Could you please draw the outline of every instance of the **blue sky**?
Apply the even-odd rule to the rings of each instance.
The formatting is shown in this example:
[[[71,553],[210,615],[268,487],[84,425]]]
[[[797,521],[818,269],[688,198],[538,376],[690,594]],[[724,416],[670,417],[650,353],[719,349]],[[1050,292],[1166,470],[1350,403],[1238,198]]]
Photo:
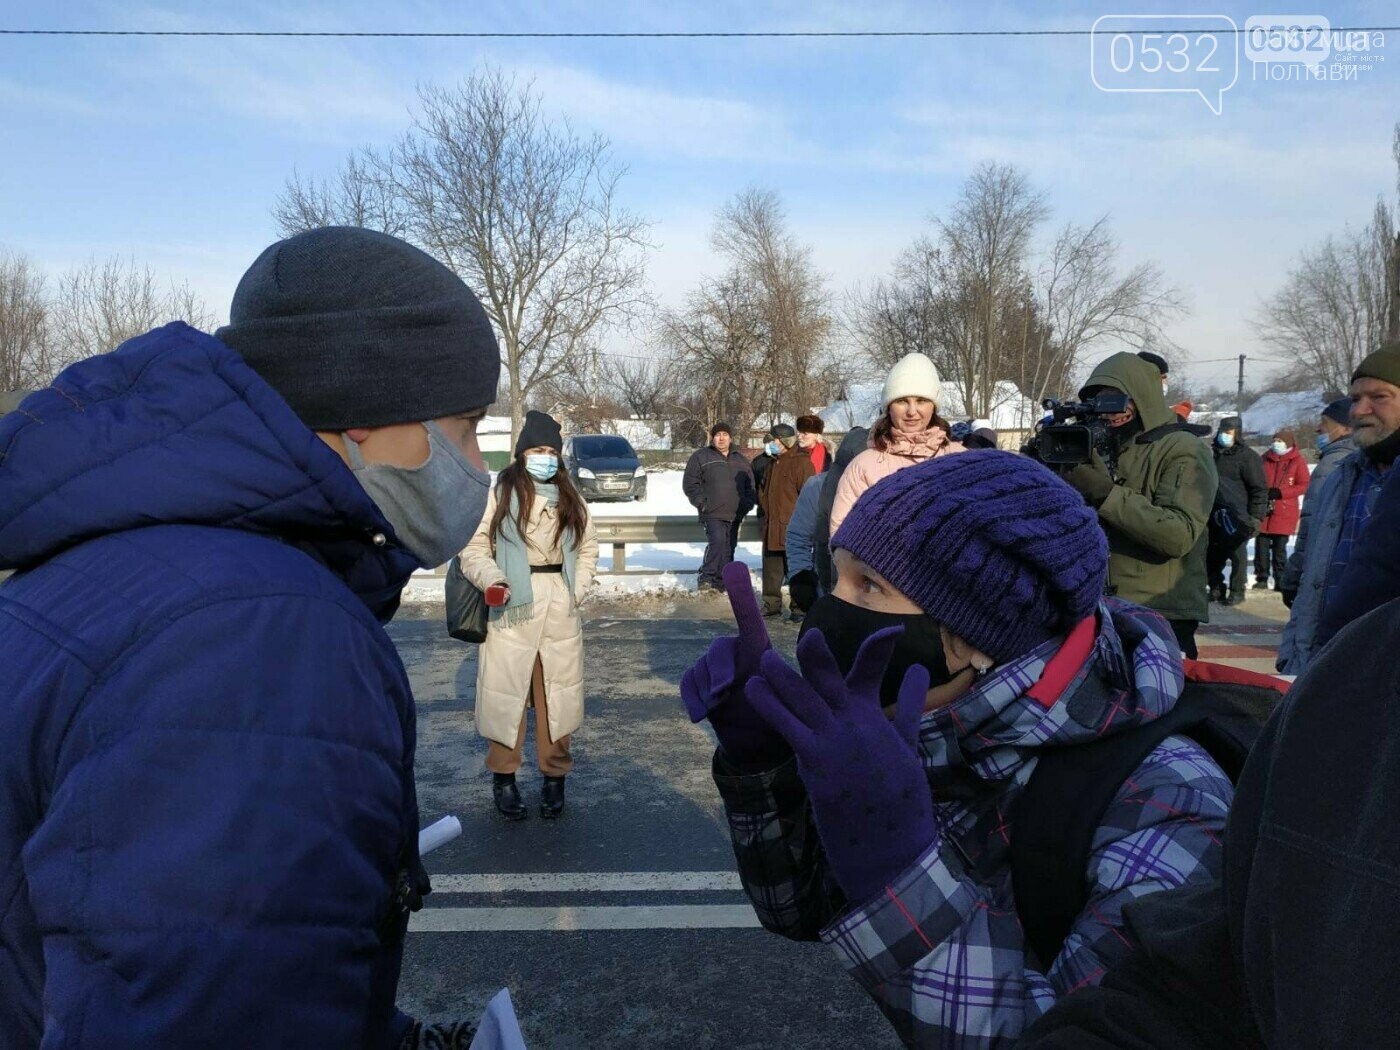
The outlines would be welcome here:
[[[0,246],[27,253],[51,271],[111,253],[132,256],[166,276],[189,281],[221,315],[244,267],[275,235],[269,209],[294,167],[307,176],[329,175],[354,147],[388,144],[403,131],[420,82],[449,83],[488,63],[534,80],[548,110],[608,136],[625,167],[624,202],[654,223],[651,281],[661,303],[673,302],[715,263],[705,242],[715,208],[750,183],[777,189],[835,292],[877,276],[953,197],[979,160],[1017,162],[1047,194],[1057,221],[1087,221],[1110,212],[1127,262],[1156,259],[1191,299],[1192,315],[1171,329],[1192,360],[1205,361],[1259,349],[1248,324],[1260,299],[1278,287],[1299,249],[1346,225],[1366,222],[1378,194],[1395,195],[1390,130],[1400,115],[1400,33],[1388,33],[1376,68],[1339,84],[1253,79],[1247,60],[1218,117],[1191,94],[1104,94],[1091,82],[1087,39],[467,41],[149,40],[0,37]],[[775,3],[431,3],[235,4],[42,3],[12,0],[0,6],[0,23],[9,28],[175,28],[562,31],[568,30],[1057,29],[1088,27],[1106,9],[1082,4]],[[1400,23],[1384,3],[1315,6],[1336,26]],[[1234,376],[1230,364],[1200,364],[1191,373],[1210,382]],[[1253,8],[1227,3],[1213,9],[1243,25]],[[1199,12],[1154,0],[1145,13]]]

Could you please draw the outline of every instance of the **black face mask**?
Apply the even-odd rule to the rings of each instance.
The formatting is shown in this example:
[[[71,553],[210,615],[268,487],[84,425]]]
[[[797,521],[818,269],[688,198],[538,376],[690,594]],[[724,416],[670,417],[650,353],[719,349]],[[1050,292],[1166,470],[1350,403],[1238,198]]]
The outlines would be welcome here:
[[[881,705],[887,707],[895,704],[907,669],[917,664],[929,669],[931,688],[950,681],[938,623],[924,613],[898,614],[873,611],[844,601],[830,594],[819,599],[805,615],[799,637],[811,629],[820,629],[842,673],[849,673],[862,643],[880,629],[902,625],[905,629],[897,642],[881,683]]]

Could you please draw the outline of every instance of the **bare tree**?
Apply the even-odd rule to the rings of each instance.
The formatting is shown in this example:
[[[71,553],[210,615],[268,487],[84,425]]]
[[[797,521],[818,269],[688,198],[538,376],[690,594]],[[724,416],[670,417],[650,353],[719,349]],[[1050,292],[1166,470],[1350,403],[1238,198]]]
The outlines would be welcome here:
[[[604,367],[605,383],[612,396],[632,415],[645,419],[664,418],[678,402],[678,371],[675,361],[664,352],[649,358],[609,358]]]
[[[910,351],[926,352],[958,391],[964,409],[974,415],[990,415],[1004,394],[1007,380],[1033,401],[1064,391],[1088,352],[1104,342],[1116,341],[1139,347],[1168,344],[1162,325],[1185,309],[1181,293],[1168,285],[1157,265],[1145,262],[1121,274],[1117,265],[1118,245],[1104,217],[1087,226],[1066,224],[1039,262],[1033,256],[1034,237],[1049,212],[1044,198],[1017,167],[988,163],[975,170],[947,219],[935,219],[933,234],[921,237],[898,257],[891,277],[849,299],[848,326],[871,361],[883,370]]]
[[[341,225],[372,229],[401,237],[407,233],[407,217],[393,182],[378,176],[382,161],[370,150],[349,157],[333,181],[303,180],[295,169],[273,210],[274,220],[285,237],[310,229],[334,225]]]
[[[1264,302],[1254,323],[1261,340],[1273,349],[1275,359],[1286,364],[1283,371],[1328,388],[1346,389],[1356,365],[1385,339],[1390,313],[1387,278],[1395,236],[1388,209],[1379,202],[1371,222],[1360,230],[1349,230],[1303,252],[1280,290]]]
[[[771,378],[767,370],[768,338],[762,308],[742,271],[736,266],[720,278],[708,280],[688,296],[684,309],[664,312],[660,321],[659,342],[676,357],[678,373],[684,386],[695,391],[694,405],[689,415],[699,418],[674,420],[680,432],[691,422],[708,429],[724,416],[744,432],[751,425]]]
[[[53,376],[52,343],[45,279],[25,255],[0,253],[0,393],[46,386]]]
[[[1400,172],[1400,124],[1393,129],[1392,154],[1396,163],[1397,205],[1395,209],[1378,197],[1370,221],[1360,230],[1349,228],[1302,252],[1282,287],[1259,307],[1254,328],[1283,367],[1278,378],[1286,384],[1346,390],[1359,360],[1387,339],[1400,338]]]
[[[1387,320],[1386,331],[1388,340],[1400,339],[1400,233],[1391,228],[1387,251],[1386,280]],[[1400,218],[1400,120],[1393,129],[1392,155],[1396,165],[1397,218]],[[1378,203],[1378,211],[1384,206]]]
[[[790,233],[779,196],[772,190],[749,188],[736,195],[721,208],[710,238],[715,249],[728,259],[763,329],[763,355],[757,366],[759,385],[754,407],[772,417],[791,411],[803,412],[829,398],[834,381],[831,362],[826,359],[833,324],[823,280],[811,261],[811,250]],[[748,428],[754,417],[743,418],[742,425]]]
[[[647,224],[618,205],[618,186],[624,170],[612,162],[609,143],[600,136],[580,137],[566,124],[551,124],[542,116],[540,96],[496,70],[472,75],[455,88],[423,87],[419,93],[420,109],[406,135],[386,154],[366,149],[348,161],[334,184],[304,184],[294,178],[273,212],[286,233],[328,223],[366,224],[407,238],[444,261],[479,295],[501,341],[509,387],[514,433],[518,434],[528,399],[543,385],[579,368],[605,326],[630,320],[642,304]]]
[[[1068,223],[1060,232],[1036,276],[1036,293],[1042,320],[1039,343],[1020,357],[1021,370],[1016,380],[1024,393],[1037,402],[1048,394],[1067,389],[1071,377],[1085,362],[1088,353],[1106,343],[1125,344],[1139,349],[1174,350],[1162,326],[1186,312],[1186,301],[1180,290],[1168,284],[1156,262],[1141,263],[1120,274],[1116,265],[1119,246],[1105,215],[1086,227]]]
[[[932,324],[932,299],[922,282],[908,280],[900,259],[895,277],[877,279],[867,288],[856,286],[846,296],[842,318],[845,328],[875,371],[884,372],[910,353],[927,351],[934,343]]]
[[[84,264],[60,276],[51,312],[55,368],[92,355],[108,352],[126,340],[171,321],[182,320],[197,328],[211,329],[216,319],[204,303],[184,284],[161,287],[149,267],[139,266],[132,260],[113,258]]]

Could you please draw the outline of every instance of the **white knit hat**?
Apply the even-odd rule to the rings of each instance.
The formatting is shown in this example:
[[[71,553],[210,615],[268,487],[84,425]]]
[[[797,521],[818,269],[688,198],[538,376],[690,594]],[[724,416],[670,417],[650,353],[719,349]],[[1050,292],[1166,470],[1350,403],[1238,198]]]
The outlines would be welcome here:
[[[888,375],[883,392],[883,404],[886,409],[894,401],[904,397],[916,396],[926,398],[937,405],[941,397],[941,381],[935,365],[926,355],[916,352],[907,355],[895,364]]]

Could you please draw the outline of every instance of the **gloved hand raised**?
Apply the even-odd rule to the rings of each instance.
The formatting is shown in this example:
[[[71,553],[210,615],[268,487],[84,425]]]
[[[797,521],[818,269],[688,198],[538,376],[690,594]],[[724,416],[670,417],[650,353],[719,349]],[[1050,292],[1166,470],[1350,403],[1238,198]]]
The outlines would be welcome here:
[[[761,675],[750,680],[745,691],[751,703],[792,745],[833,876],[852,903],[867,900],[911,865],[935,840],[938,834],[926,775],[915,746],[929,683],[928,669],[915,664],[905,675],[891,719],[880,706],[880,684],[902,626],[877,631],[862,643],[849,675],[843,676],[819,629],[810,630],[797,645],[797,656],[803,672],[800,676],[775,651],[762,654]]]
[[[1097,451],[1091,453],[1091,461],[1086,464],[1081,464],[1062,470],[1061,475],[1064,480],[1083,495],[1088,505],[1096,509],[1106,500],[1113,490],[1114,483],[1106,464]]]
[[[681,696],[692,723],[708,719],[716,734],[724,758],[745,772],[771,769],[785,762],[792,752],[784,738],[753,710],[744,694],[744,685],[759,672],[760,658],[772,648],[747,566],[736,562],[725,567],[722,574],[739,634],[716,639],[705,653],[681,678]]]

